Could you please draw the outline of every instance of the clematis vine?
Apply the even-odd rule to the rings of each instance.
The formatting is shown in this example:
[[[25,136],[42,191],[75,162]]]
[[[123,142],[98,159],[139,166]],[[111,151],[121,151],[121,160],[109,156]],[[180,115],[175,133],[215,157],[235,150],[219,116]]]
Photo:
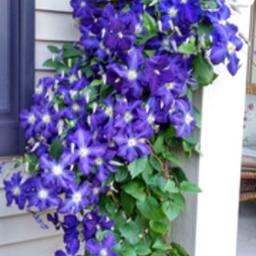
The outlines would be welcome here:
[[[201,191],[196,185],[189,182],[180,162],[180,156],[176,153],[182,151],[189,156],[199,151],[193,131],[198,127],[198,112],[193,105],[193,95],[195,91],[212,83],[217,76],[214,71],[215,65],[226,65],[230,74],[235,75],[239,68],[239,53],[243,45],[238,28],[230,22],[231,10],[226,0],[205,1],[201,0],[137,0],[133,1],[71,0],[73,15],[77,22],[81,36],[77,42],[64,44],[60,49],[55,46],[48,47],[54,56],[44,64],[56,70],[54,75],[40,79],[35,89],[32,107],[22,111],[20,117],[26,145],[24,156],[13,165],[14,172],[8,172],[4,182],[7,205],[15,204],[21,209],[34,213],[41,226],[47,226],[41,218],[45,213],[50,223],[63,232],[64,249],[56,251],[55,256],[110,256],[121,255],[181,256],[188,255],[182,247],[165,238],[170,236],[171,224],[181,213],[185,206],[184,192]],[[5,168],[0,164],[2,174]]]

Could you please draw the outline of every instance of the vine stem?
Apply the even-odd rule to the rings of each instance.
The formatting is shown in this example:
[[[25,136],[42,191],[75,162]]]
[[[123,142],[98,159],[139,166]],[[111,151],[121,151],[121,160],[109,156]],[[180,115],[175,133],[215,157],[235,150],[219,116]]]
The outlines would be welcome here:
[[[153,146],[150,141],[148,142],[151,149],[153,155],[158,161],[159,162],[163,173],[163,178],[164,176],[165,180],[169,180],[170,177],[168,169],[169,169],[169,165],[171,164],[170,162],[166,161],[163,162],[161,158],[158,156],[153,147]]]

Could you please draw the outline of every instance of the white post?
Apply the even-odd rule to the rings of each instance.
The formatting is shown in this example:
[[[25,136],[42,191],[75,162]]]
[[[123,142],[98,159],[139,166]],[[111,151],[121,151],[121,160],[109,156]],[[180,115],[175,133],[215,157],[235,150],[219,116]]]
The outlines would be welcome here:
[[[201,141],[201,150],[203,154],[199,159],[199,175],[198,179],[199,185],[203,191],[198,197],[198,201],[196,223],[196,233],[195,256],[236,256],[237,229],[239,197],[240,169],[243,125],[244,105],[246,81],[247,63],[247,48],[246,46],[240,56],[242,66],[238,73],[235,77],[231,77],[227,72],[223,66],[218,69],[220,75],[214,84],[204,89],[202,101],[202,118]],[[238,25],[241,32],[245,37],[248,37],[250,24],[250,8],[254,0],[239,0],[240,4],[240,14],[234,16],[233,21]]]

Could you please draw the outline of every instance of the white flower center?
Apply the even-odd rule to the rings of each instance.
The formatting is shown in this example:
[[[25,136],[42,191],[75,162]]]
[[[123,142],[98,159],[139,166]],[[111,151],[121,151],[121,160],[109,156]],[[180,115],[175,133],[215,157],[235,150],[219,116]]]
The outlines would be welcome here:
[[[107,250],[105,249],[101,249],[100,254],[100,256],[107,256],[108,254]]]
[[[101,166],[103,163],[103,159],[101,157],[97,157],[95,160],[95,164],[99,166]]]
[[[86,6],[86,2],[81,2],[80,5],[81,8],[84,8]]]
[[[15,186],[12,191],[15,196],[19,196],[21,193],[21,191],[19,187],[17,186]]]
[[[72,107],[73,111],[78,112],[79,112],[80,108],[80,106],[76,103],[74,103]]]
[[[159,76],[160,74],[160,72],[157,68],[156,70],[155,68],[154,73]]]
[[[175,17],[176,16],[178,11],[175,7],[171,7],[168,11],[168,13],[171,17]]]
[[[72,199],[75,203],[77,203],[81,202],[82,198],[82,196],[80,192],[77,192],[73,194]]]
[[[43,87],[41,86],[37,86],[35,89],[35,94],[40,95],[43,93]]]
[[[137,34],[142,32],[143,28],[141,25],[142,24],[136,24],[135,29],[135,33]]]
[[[188,0],[181,0],[182,5],[183,4],[186,4]]]
[[[99,193],[99,189],[98,188],[94,188],[93,190],[93,194],[96,195],[100,194]]]
[[[49,114],[45,114],[44,116],[43,114],[42,120],[45,124],[49,124],[51,121],[51,116]]]
[[[54,165],[52,169],[53,174],[57,176],[62,174],[63,173],[63,169],[61,165]]]
[[[34,124],[36,120],[36,118],[34,114],[30,114],[28,117],[28,120],[29,124]]]
[[[124,120],[127,124],[128,123],[133,119],[133,117],[131,113],[127,111],[126,113],[125,111]]]
[[[137,139],[135,138],[130,138],[128,141],[128,147],[135,147],[137,144]]]
[[[38,195],[40,199],[46,199],[48,196],[48,191],[44,189],[40,189],[42,190],[39,190]]]
[[[118,35],[118,36],[121,40],[124,36],[122,32],[119,32]]]
[[[173,105],[172,107],[171,105],[171,108],[169,110],[169,114],[173,114],[175,110]]]
[[[185,123],[188,125],[192,124],[191,123],[194,119],[191,115],[190,113],[187,113],[185,117]]]
[[[80,149],[79,152],[80,157],[87,157],[89,155],[90,151],[88,148],[84,147]]]
[[[174,87],[174,83],[170,82],[165,84],[165,88],[168,90],[172,90]]]
[[[236,47],[232,42],[228,42],[227,45],[227,49],[229,54],[231,54],[235,52],[236,48]]]
[[[73,82],[77,81],[77,77],[75,75],[71,75],[69,78],[69,82],[71,83],[75,83]]]
[[[108,115],[110,117],[114,116],[113,115],[113,108],[111,107],[107,107],[105,110],[106,115]]]
[[[147,120],[149,124],[153,124],[155,121],[155,116],[151,114],[147,117]]]
[[[137,79],[138,75],[138,73],[134,70],[129,70],[128,72],[128,76],[127,74],[129,80],[132,81]]]

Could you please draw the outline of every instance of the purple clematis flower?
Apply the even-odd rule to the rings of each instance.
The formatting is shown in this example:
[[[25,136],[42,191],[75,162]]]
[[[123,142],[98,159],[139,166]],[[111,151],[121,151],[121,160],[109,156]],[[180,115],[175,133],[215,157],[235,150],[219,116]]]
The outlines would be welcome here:
[[[151,93],[153,94],[158,90],[159,86],[163,85],[165,83],[170,80],[170,78],[174,76],[173,69],[171,66],[171,60],[168,55],[164,55],[160,56],[155,56],[148,59],[145,65],[145,80],[149,82],[150,84]]]
[[[74,154],[75,157],[79,159],[79,167],[82,172],[86,175],[88,175],[97,156],[98,157],[103,157],[106,151],[106,145],[104,144],[94,142],[93,138],[93,134],[89,131],[81,128],[79,128],[75,133],[72,138],[72,140],[76,147]]]
[[[176,99],[172,104],[171,108],[169,110],[169,117],[170,121],[174,126],[176,128],[177,136],[181,138],[190,136],[196,124],[196,122],[193,116],[193,112],[192,105],[187,98],[179,98],[181,99]]]
[[[239,60],[237,56],[237,51],[241,50],[243,45],[242,41],[237,35],[238,31],[237,27],[233,25],[228,24],[226,25],[219,25],[215,27],[215,31],[213,33],[213,46],[211,50],[210,56],[211,62],[215,65],[220,64],[220,63],[225,61],[227,58],[229,62],[227,66],[229,71],[233,76],[237,73],[239,66]]]
[[[100,243],[95,240],[89,240],[86,245],[86,249],[91,255],[96,256],[117,256],[117,255],[113,250],[114,245],[115,247],[116,242],[115,238],[113,234],[107,234],[104,238],[102,242],[103,243]]]
[[[64,153],[60,158],[58,161],[51,159],[50,157],[45,155],[41,157],[40,161],[40,165],[43,170],[42,177],[46,185],[54,185],[61,188],[67,188],[69,185],[74,183],[75,177],[74,173],[69,169],[70,165],[73,163],[74,159],[72,159],[72,155]]]
[[[148,132],[147,137],[152,137],[156,129],[157,131],[158,129],[160,124],[166,123],[167,119],[163,108],[161,108],[161,102],[155,98],[153,97],[152,97],[148,99],[147,103],[142,111],[140,110],[138,114],[138,115],[143,117],[145,119],[141,122],[139,121],[135,122],[139,124],[136,125],[137,128],[145,133]]]
[[[78,227],[80,223],[75,215],[66,215],[62,224],[62,226],[64,233],[64,242],[66,246],[66,251],[71,255],[75,255],[78,251],[80,247],[79,234]]]
[[[21,123],[22,128],[24,128],[25,136],[26,139],[30,139],[34,135],[35,131],[35,128],[37,124],[38,120],[36,113],[38,112],[37,107],[33,106],[30,110],[23,110],[20,115]]]
[[[138,115],[139,111],[143,111],[142,102],[138,100],[130,102],[128,102],[126,98],[122,99],[119,99],[116,104],[115,107],[115,121],[114,126],[119,129],[124,131],[125,133],[126,128],[132,123],[138,122],[142,122],[144,118],[144,116],[142,115]]]
[[[96,170],[96,178],[101,182],[102,182],[106,181],[111,174],[115,173],[116,169],[111,163],[111,159],[112,161],[115,155],[117,153],[113,150],[108,149],[102,157],[99,156],[95,158],[94,162],[94,166]]]
[[[131,162],[136,159],[143,156],[148,155],[152,152],[147,144],[147,140],[148,132],[146,131],[138,132],[133,130],[131,126],[126,129],[126,133],[121,132],[116,135],[113,139],[117,146],[117,155],[121,157],[129,162]]]
[[[4,180],[4,186],[6,193],[7,206],[10,206],[13,202],[14,201],[19,208],[20,209],[24,209],[26,201],[26,197],[23,192],[22,179],[21,173],[19,172],[13,174],[10,180]]]
[[[77,213],[82,210],[89,206],[91,193],[92,193],[91,188],[87,182],[84,182],[83,184],[79,186],[74,184],[71,184],[67,190],[66,188],[66,198],[61,206],[59,210],[62,213],[68,213],[72,212],[73,213]]]
[[[83,231],[85,239],[86,240],[93,239],[95,236],[98,230],[98,229],[105,230],[110,230],[113,226],[113,221],[111,221],[108,217],[102,216],[101,216],[97,210],[95,210],[91,212],[86,214],[84,217],[83,222],[83,226],[84,230]]]
[[[88,15],[88,13],[90,13],[92,5],[92,1],[86,0],[71,0],[71,2],[70,2],[72,7],[74,11],[74,13],[73,11],[74,17],[78,17],[78,18]]]
[[[45,104],[49,98],[49,92],[53,91],[54,87],[53,89],[55,83],[55,79],[52,77],[47,77],[40,79],[38,84],[35,88],[34,95],[33,94],[33,99],[34,103],[38,104]]]
[[[140,49],[135,49],[135,48],[131,50],[130,50],[125,59],[125,65],[122,65],[114,63],[108,66],[108,80],[109,84],[114,84],[118,91],[120,91],[123,95],[128,97],[131,96],[137,99],[141,97],[143,91],[142,82],[142,73],[140,70],[141,65],[143,64],[143,60],[142,53]]]
[[[60,204],[61,200],[58,196],[57,193],[56,188],[52,187],[49,187],[42,183],[42,182],[39,177],[34,179],[33,181],[32,179],[30,184],[27,184],[30,189],[28,196],[29,206],[30,208],[35,207],[39,209],[41,211],[48,209],[52,207],[58,207]]]
[[[36,122],[35,130],[37,133],[41,133],[45,138],[50,138],[56,135],[57,131],[56,126],[57,128],[57,124],[59,117],[58,117],[56,112],[51,104],[49,104],[42,107],[37,108],[35,111],[38,122]]]
[[[103,40],[105,47],[106,47],[112,51],[126,51],[130,49],[135,39],[134,34],[135,36],[135,25],[136,21],[134,16],[133,14],[128,12],[117,15],[117,14],[114,8],[111,4],[107,4],[103,11],[103,16],[106,20],[106,27],[105,25],[106,32],[104,37]]]
[[[179,28],[180,29],[187,31],[189,30],[190,25],[199,21],[201,12],[200,1],[198,0],[164,0],[159,2],[159,9],[162,14],[162,25],[164,30],[175,29],[179,32]],[[175,27],[177,24],[178,28]]]

